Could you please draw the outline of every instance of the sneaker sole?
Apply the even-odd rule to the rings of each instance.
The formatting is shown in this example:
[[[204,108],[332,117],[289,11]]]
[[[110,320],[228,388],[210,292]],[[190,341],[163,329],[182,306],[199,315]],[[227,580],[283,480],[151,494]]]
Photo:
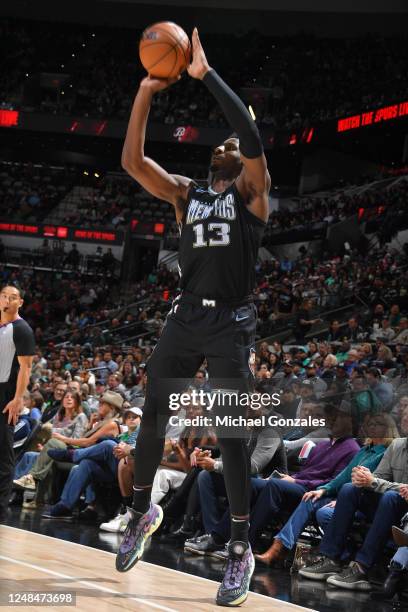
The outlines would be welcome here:
[[[327,584],[341,588],[350,590],[367,591],[371,591],[371,585],[366,582],[368,581],[360,581],[349,583],[339,580],[332,576],[327,580]]]
[[[198,555],[199,556],[213,556],[213,551],[210,551],[198,550],[194,548],[188,546],[184,546],[184,551],[187,552]]]
[[[334,575],[339,572],[329,572],[322,574],[315,574],[309,573],[301,569],[300,569],[298,573],[301,576],[305,578],[317,581],[326,581],[329,577],[334,576]]]
[[[143,555],[145,543],[159,527],[163,519],[163,510],[159,505],[158,507],[160,510],[157,518],[151,525],[148,531],[143,538],[139,548],[137,552],[135,553],[135,557],[130,559],[126,566],[121,566],[117,555],[116,559],[116,570],[121,573],[129,571],[137,562],[141,557]]]
[[[219,598],[217,593],[216,605],[226,607],[236,607],[241,605],[247,600],[249,593],[249,588],[250,584],[255,568],[255,560],[252,555],[252,559],[251,568],[249,573],[248,584],[248,588],[244,593],[234,600],[230,601],[223,601],[222,596]]]
[[[102,527],[102,525],[99,527],[100,531],[112,533],[124,533],[126,527],[122,527],[118,529],[116,529],[104,527]]]

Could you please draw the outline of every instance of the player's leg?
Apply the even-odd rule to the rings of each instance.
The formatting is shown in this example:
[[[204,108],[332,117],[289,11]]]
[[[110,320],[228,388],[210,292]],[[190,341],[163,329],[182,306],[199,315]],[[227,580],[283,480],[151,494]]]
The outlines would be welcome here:
[[[223,462],[223,471],[230,508],[231,518],[231,537],[229,547],[229,557],[224,578],[217,595],[217,604],[228,606],[236,606],[246,600],[255,563],[248,540],[250,497],[250,462],[245,427],[227,427],[217,428],[218,440]],[[233,390],[241,394],[248,394],[252,388],[253,374],[250,365],[253,353],[256,324],[255,306],[249,304],[236,310],[223,312],[224,323],[222,333],[214,334],[206,350],[211,380],[215,380],[217,387]],[[245,417],[247,413],[247,403],[238,401],[216,404],[216,412],[217,416]]]
[[[147,389],[142,421],[134,454],[134,471],[133,502],[131,512],[132,517],[127,526],[116,560],[117,571],[129,571],[142,555],[146,541],[160,525],[163,515],[161,506],[151,503],[152,486],[156,472],[163,455],[165,429],[171,412],[169,408],[169,393],[179,393],[185,390],[186,386],[202,363],[203,358],[198,348],[199,340],[194,338],[194,330],[190,324],[190,313],[189,304],[169,315],[159,341],[147,365]]]

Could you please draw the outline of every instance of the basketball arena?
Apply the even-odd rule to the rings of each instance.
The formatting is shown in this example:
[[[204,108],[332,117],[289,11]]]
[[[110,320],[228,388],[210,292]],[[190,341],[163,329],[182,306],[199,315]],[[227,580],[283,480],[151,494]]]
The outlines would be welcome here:
[[[0,6],[0,522],[0,608],[198,612],[238,606],[253,611],[383,612],[408,609],[408,6],[400,0],[267,1],[213,0],[62,0],[14,1]]]

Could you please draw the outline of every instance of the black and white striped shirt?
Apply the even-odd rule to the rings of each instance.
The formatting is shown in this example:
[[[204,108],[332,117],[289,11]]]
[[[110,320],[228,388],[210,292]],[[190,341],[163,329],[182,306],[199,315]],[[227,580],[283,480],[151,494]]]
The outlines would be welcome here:
[[[0,324],[0,386],[8,386],[8,390],[14,393],[16,385],[19,368],[18,356],[31,356],[35,354],[35,341],[33,332],[30,326],[21,317],[9,323]]]

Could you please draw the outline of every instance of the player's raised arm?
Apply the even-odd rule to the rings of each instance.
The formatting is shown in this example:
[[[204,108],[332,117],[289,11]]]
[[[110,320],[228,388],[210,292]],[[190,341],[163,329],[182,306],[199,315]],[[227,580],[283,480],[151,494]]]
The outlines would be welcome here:
[[[146,127],[150,108],[153,95],[177,80],[156,79],[149,76],[142,80],[133,105],[123,149],[121,162],[124,169],[152,195],[173,204],[176,208],[176,214],[178,218],[181,211],[177,205],[186,200],[189,186],[192,181],[188,178],[170,174],[158,164],[144,154]]]
[[[242,101],[209,65],[199,39],[197,28],[195,28],[192,35],[193,57],[192,63],[187,69],[189,74],[194,78],[201,79],[219,103],[229,123],[238,136],[240,143],[240,147],[243,170],[237,180],[236,185],[251,211],[266,223],[269,215],[268,195],[270,187],[270,179],[259,131]]]

